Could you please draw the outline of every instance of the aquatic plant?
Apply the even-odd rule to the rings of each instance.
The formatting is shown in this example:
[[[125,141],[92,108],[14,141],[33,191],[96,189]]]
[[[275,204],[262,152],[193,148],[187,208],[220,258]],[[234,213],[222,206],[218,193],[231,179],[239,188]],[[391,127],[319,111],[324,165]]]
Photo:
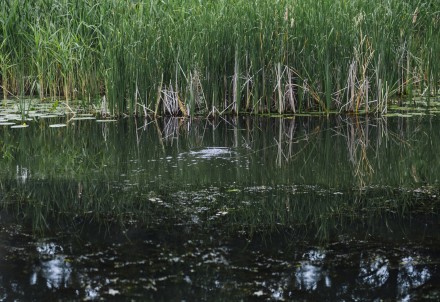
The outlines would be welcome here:
[[[271,112],[279,113],[311,111],[384,112],[390,99],[418,95],[428,98],[439,93],[440,2],[434,0],[402,1],[395,0],[376,2],[362,0],[312,1],[227,0],[153,1],[132,0],[110,1],[36,0],[5,0],[0,11],[0,69],[3,98],[36,94],[41,98],[80,99],[98,104],[104,94],[112,113],[168,115],[220,114],[246,112],[258,113]]]

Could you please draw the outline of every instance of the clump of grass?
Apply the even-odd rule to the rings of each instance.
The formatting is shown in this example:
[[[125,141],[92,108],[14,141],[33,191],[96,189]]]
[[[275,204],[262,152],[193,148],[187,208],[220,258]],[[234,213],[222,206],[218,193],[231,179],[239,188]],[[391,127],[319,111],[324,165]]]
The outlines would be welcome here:
[[[310,111],[385,112],[390,99],[421,95],[428,98],[439,93],[440,2],[435,0],[403,1],[394,0],[377,2],[362,0],[311,1],[268,0],[246,1],[242,0],[198,1],[123,0],[119,1],[27,0],[5,0],[0,11],[0,70],[3,98],[37,94],[41,99],[50,98],[80,99],[95,103],[105,94],[113,114],[195,115],[249,112],[256,113],[276,112],[280,114]]]

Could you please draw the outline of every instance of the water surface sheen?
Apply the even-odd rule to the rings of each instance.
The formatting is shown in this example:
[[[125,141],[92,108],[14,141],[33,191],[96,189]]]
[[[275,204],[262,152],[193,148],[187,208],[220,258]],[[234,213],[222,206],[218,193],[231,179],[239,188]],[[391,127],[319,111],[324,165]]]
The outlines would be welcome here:
[[[138,120],[129,118],[110,123],[98,123],[93,120],[71,120],[64,128],[49,128],[49,124],[65,121],[43,119],[32,122],[24,129],[0,128],[0,301],[52,300],[251,301],[354,300],[369,301],[376,299],[408,301],[440,300],[440,238],[439,225],[440,118],[433,116],[414,116],[409,118],[397,117],[299,117],[287,119],[250,118],[217,120],[193,119]]]

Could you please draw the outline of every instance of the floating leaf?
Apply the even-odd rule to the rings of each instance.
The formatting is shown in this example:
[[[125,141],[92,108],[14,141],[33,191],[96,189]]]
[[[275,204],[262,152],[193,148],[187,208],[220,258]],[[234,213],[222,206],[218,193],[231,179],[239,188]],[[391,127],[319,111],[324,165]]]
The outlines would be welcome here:
[[[92,116],[85,116],[83,117],[74,117],[69,120],[95,120],[96,118]]]
[[[101,123],[110,122],[114,122],[118,121],[113,119],[110,119],[106,120],[97,120],[95,121]]]
[[[6,119],[11,120],[20,120],[21,118],[21,116],[16,114],[9,114],[5,116]]]
[[[64,124],[52,124],[48,126],[52,128],[58,128],[65,127],[68,125]]]
[[[19,125],[14,125],[9,128],[26,128],[30,126],[26,124],[21,124]]]
[[[405,117],[407,118],[412,117],[416,114],[410,113],[405,114],[399,113],[387,113],[389,114],[385,114],[382,116],[391,117]]]
[[[59,115],[51,114],[44,114],[46,115],[41,115],[40,114],[39,119],[52,118],[60,117]]]
[[[0,126],[6,126],[15,125],[15,123],[13,122],[0,122]]]

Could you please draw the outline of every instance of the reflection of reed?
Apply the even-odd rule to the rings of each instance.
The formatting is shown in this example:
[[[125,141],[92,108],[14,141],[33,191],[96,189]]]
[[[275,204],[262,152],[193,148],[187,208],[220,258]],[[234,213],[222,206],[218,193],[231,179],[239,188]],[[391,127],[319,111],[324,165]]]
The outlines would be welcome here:
[[[278,168],[289,162],[294,161],[300,155],[305,157],[304,166],[311,159],[323,156],[322,152],[329,152],[333,140],[330,136],[322,146],[317,140],[325,135],[325,131],[335,131],[337,135],[343,137],[347,148],[349,161],[352,165],[354,175],[362,188],[370,179],[374,172],[368,153],[372,145],[370,137],[372,129],[378,129],[374,136],[377,141],[373,144],[376,149],[375,153],[377,156],[384,137],[388,140],[388,132],[386,119],[377,119],[372,123],[369,117],[361,118],[357,116],[344,119],[340,117],[336,119],[338,127],[331,129],[323,125],[324,120],[310,117],[271,120],[255,119],[247,119],[241,120],[234,117],[200,121],[187,119],[169,118],[163,119],[162,129],[156,121],[157,132],[160,138],[160,143],[166,142],[172,144],[182,136],[181,132],[183,128],[191,140],[191,147],[199,147],[206,145],[206,141],[210,139],[205,135],[211,133],[211,145],[224,145],[224,142],[232,142],[227,146],[235,149],[242,148],[255,153],[267,154],[266,149],[275,148],[275,163]],[[272,129],[271,133],[264,138],[261,132],[266,132],[267,128]],[[315,144],[320,144],[320,148],[313,148]],[[216,142],[220,136],[222,143]],[[219,132],[218,136],[213,134]]]
[[[289,123],[287,128],[283,119],[279,119],[278,126],[278,139],[274,138],[275,142],[277,146],[277,154],[276,163],[280,168],[285,160],[287,163],[293,155],[292,153],[293,149],[294,142],[294,138],[296,127],[295,118],[286,121]],[[284,152],[284,144],[288,148]]]
[[[358,115],[353,117],[349,117],[344,120],[339,119],[339,123],[346,124],[338,128],[342,130],[336,129],[337,134],[345,137],[349,160],[353,167],[353,172],[358,184],[362,188],[370,181],[374,171],[368,156],[368,151],[371,145],[370,138],[370,130],[371,126],[369,117],[367,116],[361,121]],[[383,129],[382,125],[382,120],[378,119],[376,124],[373,126]],[[379,144],[380,146],[381,135],[378,135]]]
[[[360,187],[364,187],[374,172],[367,155],[367,150],[370,144],[369,139],[369,120],[368,115],[365,119],[365,121],[362,125],[360,122],[358,116],[354,116],[354,121],[347,121],[346,126],[347,127],[346,136],[347,146],[350,160],[353,165],[354,169],[354,174],[358,181]]]
[[[312,136],[313,137],[317,138],[318,134],[321,133],[321,120],[316,124],[312,122],[312,118],[308,117],[301,119],[302,123],[298,123],[295,117],[291,119],[280,119],[277,124],[278,128],[278,133],[277,138],[274,137],[275,144],[277,151],[276,163],[278,167],[283,167],[281,166],[293,160],[302,153],[307,152],[307,148],[309,147],[309,143],[313,142]]]
[[[172,144],[174,140],[178,140],[180,135],[179,131],[180,127],[180,119],[178,118],[164,118],[163,121],[163,125],[162,138],[166,141],[171,143]]]

